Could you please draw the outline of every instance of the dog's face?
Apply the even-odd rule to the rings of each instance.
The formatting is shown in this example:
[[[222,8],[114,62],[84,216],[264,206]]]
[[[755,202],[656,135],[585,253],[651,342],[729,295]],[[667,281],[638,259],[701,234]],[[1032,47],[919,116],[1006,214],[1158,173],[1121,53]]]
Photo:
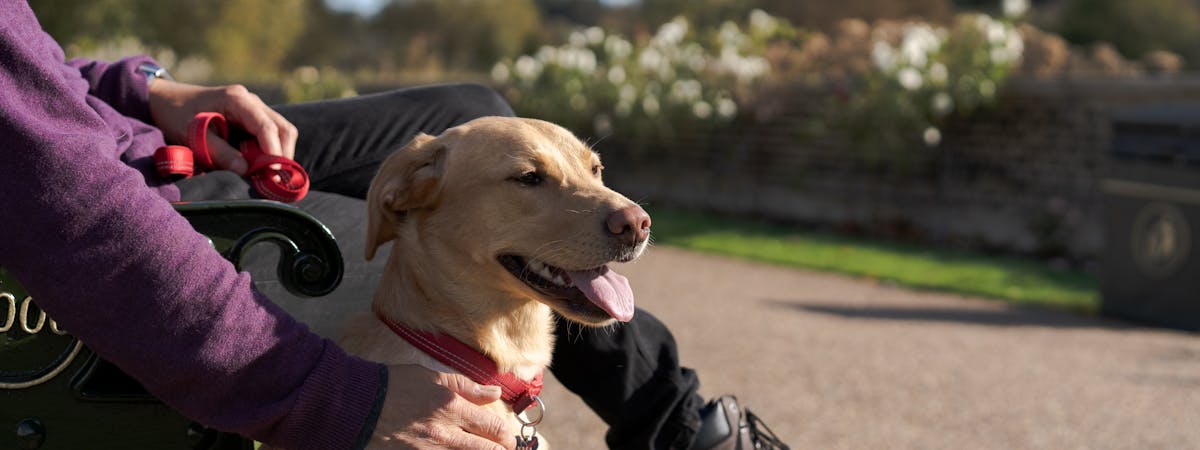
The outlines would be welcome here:
[[[392,253],[403,252],[419,277],[440,279],[425,282],[432,286],[445,286],[449,297],[471,297],[464,302],[540,301],[571,320],[590,325],[603,325],[615,320],[628,321],[634,313],[633,298],[627,280],[606,266],[612,262],[629,262],[641,255],[648,243],[650,218],[638,205],[603,185],[601,159],[567,130],[550,123],[531,119],[487,117],[450,129],[437,138],[423,135],[384,162],[368,193],[368,220],[367,259],[371,259],[379,245],[393,239],[399,241]],[[483,307],[475,303],[461,308]]]

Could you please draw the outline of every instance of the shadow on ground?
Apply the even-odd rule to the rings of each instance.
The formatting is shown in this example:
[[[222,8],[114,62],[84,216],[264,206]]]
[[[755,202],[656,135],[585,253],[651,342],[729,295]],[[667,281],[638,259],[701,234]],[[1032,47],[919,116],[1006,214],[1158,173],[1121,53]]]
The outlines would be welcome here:
[[[810,301],[791,301],[772,299],[766,299],[766,303],[774,307],[797,310],[805,312],[855,319],[917,322],[943,322],[1002,327],[1016,327],[1020,326],[1068,328],[1093,328],[1122,330],[1140,328],[1139,325],[1105,317],[1085,316],[1064,312],[1029,307],[1009,306],[999,309],[932,307],[895,307],[864,305],[858,306],[835,302],[817,303]]]

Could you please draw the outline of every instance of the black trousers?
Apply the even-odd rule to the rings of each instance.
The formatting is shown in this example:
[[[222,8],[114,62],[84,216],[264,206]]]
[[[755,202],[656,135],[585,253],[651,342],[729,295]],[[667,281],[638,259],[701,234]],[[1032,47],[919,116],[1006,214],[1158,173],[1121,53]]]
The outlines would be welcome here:
[[[371,263],[364,260],[365,230],[365,196],[371,180],[382,161],[421,132],[436,135],[449,128],[478,117],[514,115],[507,103],[491,89],[480,85],[459,84],[412,88],[340,100],[284,105],[275,108],[301,131],[295,157],[311,177],[311,193],[296,205],[326,224],[337,238],[347,266],[342,285],[331,295],[317,299],[296,298],[281,287],[273,267],[277,256],[270,247],[252,249],[243,259],[243,268],[252,274],[256,287],[318,333],[334,339],[340,334],[339,325],[348,314],[367,311],[388,255],[384,247]],[[581,397],[610,427],[605,438],[610,449],[683,449],[689,446],[700,423],[698,412],[704,401],[697,394],[699,383],[694,371],[680,366],[674,338],[662,323],[640,308],[632,321],[610,330],[572,329],[569,336],[566,321],[559,319],[552,371],[560,383]],[[178,182],[184,200],[245,199],[255,197],[246,181],[229,172],[215,172]]]

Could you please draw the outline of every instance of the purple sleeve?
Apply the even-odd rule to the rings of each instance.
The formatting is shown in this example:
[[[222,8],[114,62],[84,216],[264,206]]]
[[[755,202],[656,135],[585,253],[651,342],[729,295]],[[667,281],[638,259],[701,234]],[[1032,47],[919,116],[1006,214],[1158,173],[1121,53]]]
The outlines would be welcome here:
[[[81,59],[70,60],[67,64],[78,69],[80,74],[89,84],[89,94],[99,98],[121,113],[149,124],[154,124],[150,111],[147,82],[147,78],[137,71],[142,63],[157,63],[149,56],[133,56],[111,63],[97,60]]]
[[[0,0],[0,212],[0,264],[20,279],[44,310],[91,348],[135,377],[152,393],[183,414],[202,423],[287,448],[343,449],[353,446],[372,430],[386,381],[383,366],[349,356],[330,341],[318,337],[252,288],[248,274],[236,272],[163,198],[147,187],[141,174],[118,161],[115,147],[120,138],[86,102],[88,85],[62,63],[61,49],[41,31],[24,0]]]

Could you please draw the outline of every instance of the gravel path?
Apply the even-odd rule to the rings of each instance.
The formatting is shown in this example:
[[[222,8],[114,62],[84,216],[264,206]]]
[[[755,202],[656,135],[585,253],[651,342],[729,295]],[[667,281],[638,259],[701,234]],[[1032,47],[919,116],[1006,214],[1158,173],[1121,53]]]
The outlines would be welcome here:
[[[639,304],[663,320],[675,333],[685,365],[698,369],[704,397],[733,392],[795,449],[867,449],[890,448],[933,449],[1193,449],[1200,448],[1200,335],[1138,327],[1120,322],[1054,312],[1014,308],[998,302],[914,291],[835,275],[782,268],[656,246],[638,262],[617,269],[631,279]],[[603,449],[604,423],[552,379],[544,396],[550,410],[542,430],[557,449]]]

